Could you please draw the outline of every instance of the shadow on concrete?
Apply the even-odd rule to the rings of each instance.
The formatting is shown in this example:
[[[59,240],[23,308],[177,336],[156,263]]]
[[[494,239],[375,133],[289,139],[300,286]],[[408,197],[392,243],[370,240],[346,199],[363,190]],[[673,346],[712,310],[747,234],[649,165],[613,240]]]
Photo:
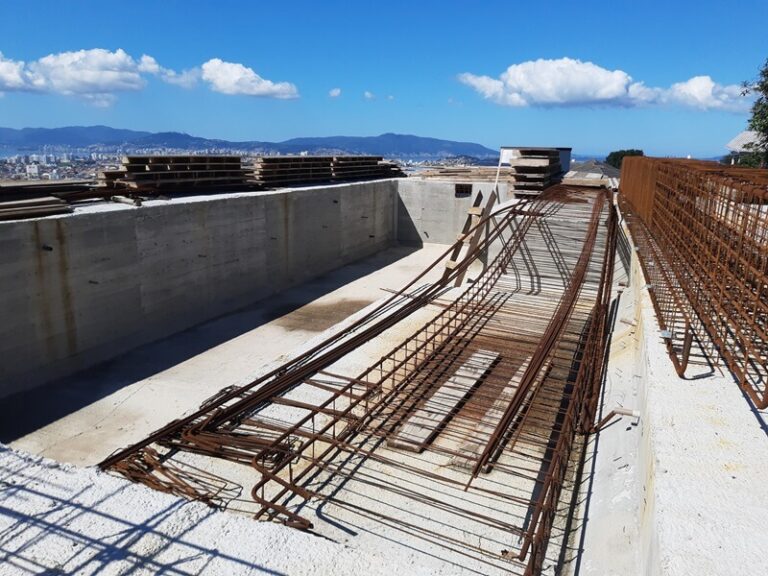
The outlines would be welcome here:
[[[243,308],[162,339],[131,350],[120,356],[78,373],[2,399],[4,416],[0,421],[0,442],[9,443],[62,418],[111,394],[124,387],[168,369],[205,351],[279,318],[341,287],[406,257],[420,248],[416,246],[395,246]],[[327,313],[336,316],[322,319],[331,325],[342,321],[357,310],[338,309]],[[369,303],[360,301],[360,309]]]
[[[205,531],[205,525],[216,512],[212,509],[200,519],[180,527],[174,518],[186,501],[178,500],[158,511],[130,515],[142,517],[140,521],[129,521],[112,513],[130,500],[121,487],[105,495],[99,494],[93,486],[74,488],[50,482],[36,474],[35,468],[28,465],[21,468],[0,466],[0,514],[0,569],[4,573],[55,574],[148,573],[181,576],[205,573],[208,568],[224,569],[220,573],[242,573],[278,576],[282,573],[220,551],[214,546],[201,545],[195,541],[200,539],[189,534],[192,530]],[[23,511],[32,505],[34,512]]]
[[[414,247],[422,247],[423,243],[420,232],[414,223],[412,215],[410,215],[408,209],[399,194],[397,196],[397,237],[401,244]]]
[[[594,491],[594,483],[596,475],[596,464],[601,432],[607,428],[605,425],[602,429],[592,432],[592,443],[587,436],[582,443],[574,479],[574,485],[570,500],[567,504],[568,509],[561,548],[558,556],[556,573],[561,574],[567,571],[570,565],[574,576],[582,574],[583,553],[585,549],[586,532],[590,518],[590,508]],[[621,293],[611,301],[608,322],[607,343],[604,356],[606,365],[610,357],[611,347],[618,317]],[[603,369],[595,422],[602,422],[606,405],[606,388],[608,369]],[[577,518],[580,506],[582,507],[581,518]]]

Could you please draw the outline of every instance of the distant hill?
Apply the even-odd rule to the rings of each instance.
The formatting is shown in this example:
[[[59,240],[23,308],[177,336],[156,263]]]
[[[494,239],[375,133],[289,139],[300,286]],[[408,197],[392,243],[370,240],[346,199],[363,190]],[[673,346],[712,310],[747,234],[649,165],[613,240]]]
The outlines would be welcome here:
[[[74,126],[58,128],[33,128],[13,129],[0,127],[0,144],[17,147],[67,146],[78,147],[84,147],[98,145],[117,145],[139,139],[151,135],[147,132],[122,129],[116,129],[105,126],[92,126],[86,127]]]
[[[471,156],[479,158],[496,157],[498,152],[475,143],[450,141],[424,137],[388,133],[377,136],[363,137],[336,136],[295,138],[282,142],[245,141],[241,142],[203,138],[177,132],[154,133],[112,128],[105,126],[89,126],[91,127],[36,128],[13,129],[0,127],[0,145],[17,149],[37,149],[47,146],[82,148],[96,147],[119,148],[124,151],[158,148],[198,151],[203,150],[237,150],[255,153],[297,154],[303,152],[311,154],[330,154],[334,153],[378,155],[401,158],[440,158],[454,156]]]

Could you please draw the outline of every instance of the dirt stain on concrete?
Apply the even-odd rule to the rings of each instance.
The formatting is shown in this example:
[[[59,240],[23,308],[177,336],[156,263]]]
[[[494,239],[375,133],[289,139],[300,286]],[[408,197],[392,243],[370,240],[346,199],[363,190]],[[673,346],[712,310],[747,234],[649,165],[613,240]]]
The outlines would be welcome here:
[[[56,221],[56,237],[58,242],[59,252],[59,270],[61,286],[61,294],[64,316],[67,344],[67,350],[69,355],[74,355],[77,351],[77,328],[74,309],[72,289],[70,284],[67,239],[62,226],[62,222],[60,219]]]
[[[311,303],[290,311],[286,310],[285,314],[275,320],[275,324],[289,331],[299,330],[313,332],[321,332],[344,320],[356,312],[371,304],[374,300],[356,299],[344,299],[328,303]]]
[[[47,356],[51,359],[55,357],[55,352],[53,334],[53,324],[51,312],[50,289],[46,267],[46,263],[44,260],[46,252],[42,249],[43,241],[39,221],[34,221],[33,225],[34,233],[34,247],[36,270],[35,278],[38,286],[39,299],[37,301],[39,310],[42,317],[43,333],[41,340],[45,342]]]

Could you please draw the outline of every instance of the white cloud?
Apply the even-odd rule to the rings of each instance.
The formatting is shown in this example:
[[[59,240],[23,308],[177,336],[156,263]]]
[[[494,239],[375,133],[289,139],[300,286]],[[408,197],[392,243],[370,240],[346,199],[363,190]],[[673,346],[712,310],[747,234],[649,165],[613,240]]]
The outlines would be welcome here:
[[[394,101],[395,99],[396,98],[392,95],[388,95],[387,98],[388,101]]]
[[[113,52],[103,49],[91,49],[51,54],[32,62],[23,64],[24,85],[18,89],[57,93],[67,95],[91,96],[103,102],[103,96],[114,92],[142,90],[146,83],[140,72],[138,63],[121,48]]]
[[[738,85],[728,85],[724,86],[717,83],[709,76],[696,76],[684,82],[674,83],[664,95],[669,101],[683,105],[706,110],[707,109],[741,110],[745,108],[747,101],[742,95],[742,88]]]
[[[37,60],[28,62],[12,60],[0,54],[0,92],[17,91],[60,94],[79,97],[93,105],[103,107],[112,105],[120,92],[138,91],[145,88],[148,77],[153,76],[167,83],[187,88],[194,86],[201,77],[216,91],[228,94],[246,94],[279,98],[289,98],[298,97],[295,85],[285,82],[275,83],[260,77],[251,69],[240,64],[224,62],[218,59],[208,60],[201,69],[197,67],[179,72],[161,66],[154,57],[144,54],[137,60],[121,49],[113,51],[97,48],[48,55]]]
[[[512,65],[497,78],[469,73],[463,73],[458,76],[459,81],[471,87],[485,98],[501,105],[517,107],[534,106],[578,106],[582,105],[630,106],[674,104],[707,110],[716,109],[735,111],[746,110],[747,104],[738,85],[719,85],[708,76],[698,76],[684,82],[677,83],[666,89],[646,86],[641,82],[634,81],[630,75],[621,70],[609,70],[592,63],[569,58],[552,60],[541,59]]]
[[[194,68],[180,72],[165,68],[159,65],[153,57],[143,54],[138,63],[138,70],[158,77],[165,82],[186,88],[190,88],[196,84],[200,76],[200,69]]]
[[[116,93],[142,90],[146,85],[145,75],[155,75],[167,82],[188,87],[194,82],[196,75],[194,70],[180,73],[161,67],[153,57],[144,54],[137,61],[120,48],[113,52],[98,48],[52,54],[31,62],[15,61],[0,55],[0,90],[48,93],[77,96],[96,106],[103,107],[110,106],[116,99]]]
[[[152,74],[156,74],[160,73],[162,69],[154,58],[145,54],[141,56],[138,65],[138,70],[142,72],[146,72]]]
[[[367,100],[373,100],[377,97],[371,92],[366,90],[363,94],[364,98]]]
[[[0,51],[0,90],[20,90],[24,88],[26,84],[24,69],[24,62],[10,60],[5,58]]]
[[[336,98],[340,96],[342,92],[340,88],[334,88],[329,91],[328,95],[332,98]]]
[[[298,97],[298,90],[294,84],[287,82],[273,82],[260,77],[254,70],[241,64],[222,61],[221,59],[216,58],[207,61],[202,66],[202,79],[210,84],[212,90],[229,95],[245,95],[278,98],[285,99]]]

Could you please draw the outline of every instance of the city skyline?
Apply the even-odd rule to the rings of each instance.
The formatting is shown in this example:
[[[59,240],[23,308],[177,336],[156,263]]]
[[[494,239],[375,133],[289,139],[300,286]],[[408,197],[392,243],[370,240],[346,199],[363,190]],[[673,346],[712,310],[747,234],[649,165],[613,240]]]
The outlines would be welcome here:
[[[578,154],[604,153],[617,148],[643,148],[648,154],[708,157],[726,153],[725,143],[746,127],[750,100],[742,96],[740,82],[753,78],[768,55],[768,42],[761,28],[768,15],[768,4],[758,1],[741,3],[738,20],[728,13],[728,3],[712,1],[695,4],[648,2],[641,8],[599,1],[559,6],[546,11],[493,2],[467,8],[458,2],[392,3],[376,8],[339,2],[282,5],[224,2],[211,9],[208,4],[170,1],[160,5],[139,1],[117,19],[93,1],[68,4],[8,2],[0,25],[0,125],[15,128],[102,124],[135,130],[184,132],[208,138],[279,141],[301,136],[367,136],[392,132],[479,143],[492,148],[510,144],[572,146]]]

